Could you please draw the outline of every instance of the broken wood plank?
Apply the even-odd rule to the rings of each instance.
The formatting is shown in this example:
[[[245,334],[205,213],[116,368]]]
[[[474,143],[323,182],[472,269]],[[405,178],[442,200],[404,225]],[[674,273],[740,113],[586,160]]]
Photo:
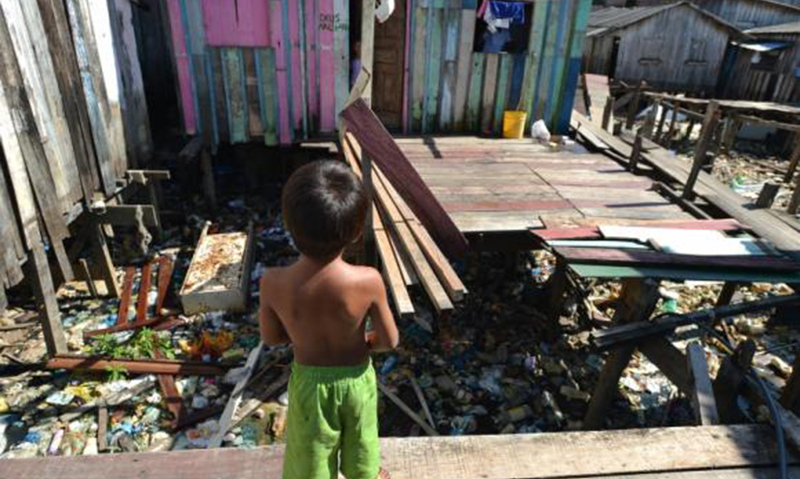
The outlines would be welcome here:
[[[779,257],[765,256],[714,256],[665,253],[654,251],[648,251],[588,248],[554,247],[555,253],[571,263],[588,264],[603,264],[612,265],[704,267],[755,269],[775,271],[798,271],[798,264],[790,260]]]
[[[116,272],[112,261],[105,234],[101,225],[94,222],[88,227],[91,228],[92,244],[94,264],[98,265],[104,280],[108,297],[118,298],[120,294],[120,289],[117,281]]]
[[[157,227],[159,224],[155,209],[152,205],[106,205],[100,210],[92,210],[92,217],[100,224],[106,224],[114,226],[131,226],[137,224],[137,210],[141,210],[143,214],[142,218],[146,227]]]
[[[260,342],[257,346],[252,349],[245,364],[241,375],[229,397],[229,399],[219,421],[219,429],[210,440],[209,447],[220,447],[224,437],[227,433],[230,427],[234,414],[240,403],[245,387],[254,371],[263,351],[264,344]]]
[[[28,270],[26,277],[30,279],[34,294],[47,350],[49,356],[66,353],[68,349],[59,309],[46,254],[43,245],[34,245],[28,256]]]
[[[439,436],[438,432],[429,425],[412,410],[396,395],[383,384],[379,381],[377,381],[378,387],[381,393],[385,395],[389,399],[411,419],[418,425],[430,436]]]
[[[763,185],[755,204],[756,208],[770,208],[774,202],[776,196],[779,190],[781,185],[776,183],[771,183],[767,182]]]
[[[424,394],[421,389],[415,377],[411,376],[410,381],[413,389],[423,409],[426,418],[431,427],[435,429],[436,428],[436,424],[433,418],[426,400]]]
[[[348,129],[358,141],[362,148],[380,168],[447,255],[451,257],[460,257],[469,250],[467,241],[428,188],[393,139],[363,100],[359,99],[342,112],[342,117]]]
[[[98,409],[98,428],[97,432],[98,452],[105,452],[108,448],[107,436],[108,418],[109,420],[108,410],[105,405],[101,405]]]
[[[147,321],[147,312],[149,299],[149,295],[152,277],[152,270],[153,260],[148,259],[142,268],[141,275],[137,297],[136,317],[135,322],[140,323]]]
[[[211,376],[223,375],[231,365],[215,365],[203,362],[189,361],[147,360],[137,360],[123,359],[113,360],[95,357],[68,355],[60,355],[48,360],[45,367],[49,369],[62,369],[86,371],[107,372],[107,368],[121,367],[131,374],[159,374]]]
[[[713,390],[711,380],[709,376],[708,367],[703,346],[697,341],[692,341],[687,346],[687,365],[691,383],[693,386],[693,392],[690,397],[695,415],[698,424],[704,426],[719,424],[719,416],[717,412],[716,404]]]

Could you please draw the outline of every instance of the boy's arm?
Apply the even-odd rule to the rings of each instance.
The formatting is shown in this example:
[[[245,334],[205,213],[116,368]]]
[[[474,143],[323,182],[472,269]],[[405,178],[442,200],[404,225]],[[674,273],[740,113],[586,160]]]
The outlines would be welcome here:
[[[274,310],[270,307],[268,299],[266,283],[268,273],[265,273],[260,280],[260,298],[259,317],[260,335],[263,343],[270,346],[274,345],[278,345],[290,342],[290,338],[286,332],[284,327]]]
[[[376,270],[373,270],[373,275],[370,279],[371,287],[374,291],[375,299],[370,307],[369,312],[372,322],[373,330],[367,333],[367,341],[371,350],[377,352],[382,352],[389,351],[397,347],[399,340],[399,333],[393,315],[389,306],[385,285],[381,276]]]

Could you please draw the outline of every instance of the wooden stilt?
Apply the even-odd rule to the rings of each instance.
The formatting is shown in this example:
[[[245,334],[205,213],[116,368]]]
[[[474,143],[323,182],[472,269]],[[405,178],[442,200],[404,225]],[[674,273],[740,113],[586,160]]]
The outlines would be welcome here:
[[[745,384],[745,371],[749,369],[756,350],[756,346],[752,339],[739,344],[733,354],[725,358],[712,384],[720,420],[724,424],[732,424],[739,423],[742,418],[742,414],[737,405],[737,399]],[[787,398],[788,384],[781,399],[782,404],[788,408],[787,404],[800,397],[800,381],[797,381],[797,387],[793,389],[793,397]]]
[[[685,355],[668,340],[664,338],[658,338],[643,342],[638,345],[640,350],[651,362],[657,366],[662,373],[686,395],[691,395],[693,390],[689,374],[686,368],[686,360]]]
[[[49,357],[67,353],[67,346],[60,315],[48,261],[42,243],[34,244],[29,256],[28,261],[29,272],[25,275],[30,279],[36,297],[38,310]]]
[[[800,176],[799,174],[796,180],[795,179],[795,184],[793,193],[788,205],[787,210],[789,214],[794,215],[797,213],[798,207],[800,204]]]
[[[790,164],[784,177],[784,182],[790,182],[794,176],[797,166],[800,161],[800,132],[794,134],[794,145],[792,153],[790,160]]]
[[[705,426],[719,424],[719,418],[717,410],[704,349],[698,341],[693,341],[688,344],[687,349],[687,363],[690,379],[694,388],[693,393],[690,397],[693,407],[697,424]]]
[[[647,115],[642,130],[645,137],[652,140],[656,121],[658,112],[660,108],[661,99],[656,99],[652,105],[650,110]]]
[[[780,188],[779,184],[766,182],[763,186],[755,203],[756,208],[770,208],[774,202],[776,196]]]
[[[715,307],[720,307],[728,305],[731,301],[736,291],[740,285],[740,283],[734,282],[725,282],[723,286],[722,290],[717,300]]]
[[[217,210],[217,204],[215,188],[215,183],[213,171],[211,153],[204,147],[200,153],[201,167],[203,178],[203,183],[205,198],[209,206],[212,210]]]
[[[84,258],[80,258],[78,261],[79,270],[86,284],[87,288],[89,292],[93,298],[98,298],[99,296],[96,286],[95,286],[87,260]]]
[[[611,132],[613,131],[612,121],[613,117],[615,100],[613,96],[609,95],[606,100],[606,103],[603,110],[602,127],[605,130]]]
[[[667,137],[663,143],[668,149],[671,145],[675,134],[675,130],[677,125],[677,119],[679,104],[678,102],[672,102],[672,113],[669,127],[667,133]]]
[[[662,108],[661,114],[659,119],[657,128],[653,137],[653,140],[657,142],[661,142],[663,129],[665,124],[667,113],[666,108]],[[657,104],[660,106],[662,101],[657,100]]]
[[[94,231],[92,240],[94,253],[94,263],[99,266],[101,274],[105,283],[108,297],[118,298],[120,293],[115,270],[111,257],[106,238],[102,229],[102,225],[98,223],[94,223],[91,227]]]
[[[717,117],[718,103],[712,100],[708,105],[702,127],[700,137],[695,148],[694,160],[690,174],[684,186],[683,197],[690,200],[694,198],[694,186],[701,169],[708,161],[706,154],[710,145],[715,129],[717,121]]]
[[[644,86],[644,81],[640,81],[635,90],[633,97],[630,102],[628,110],[627,115],[625,126],[626,129],[631,129],[635,121],[636,114],[638,113],[642,90]]]
[[[615,395],[618,391],[618,386],[621,375],[633,355],[634,347],[624,346],[613,351],[609,354],[588,407],[583,425],[584,429],[590,430],[602,428],[607,411]],[[617,323],[627,323],[635,321],[645,321],[652,313],[659,299],[658,288],[658,282],[650,280],[632,279],[623,281],[623,291],[613,318]]]
[[[558,320],[562,312],[565,300],[565,296],[568,286],[567,269],[567,265],[564,261],[559,259],[557,262],[555,271],[550,279],[547,287],[548,295],[548,318],[552,324],[558,324]]]
[[[637,170],[638,163],[641,155],[642,143],[642,137],[643,135],[642,130],[639,130],[636,135],[632,149],[631,154],[629,161],[628,168],[631,172],[635,174]]]

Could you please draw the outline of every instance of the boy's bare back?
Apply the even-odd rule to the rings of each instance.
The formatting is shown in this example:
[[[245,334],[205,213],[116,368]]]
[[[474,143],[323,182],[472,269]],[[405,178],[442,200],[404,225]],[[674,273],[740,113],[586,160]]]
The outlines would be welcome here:
[[[328,366],[356,365],[366,362],[370,350],[388,349],[396,345],[398,333],[388,305],[384,283],[379,273],[373,268],[350,265],[338,257],[325,265],[301,255],[297,262],[287,267],[268,269],[262,278],[260,320],[262,329],[273,342],[292,341],[296,361],[307,365]],[[375,332],[369,343],[365,330],[365,317],[370,314]]]

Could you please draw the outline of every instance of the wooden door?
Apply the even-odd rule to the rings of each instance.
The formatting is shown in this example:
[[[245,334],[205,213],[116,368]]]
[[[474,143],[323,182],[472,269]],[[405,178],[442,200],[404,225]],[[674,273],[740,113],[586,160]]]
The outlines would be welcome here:
[[[372,107],[376,114],[388,129],[400,129],[402,122],[403,98],[404,85],[403,80],[405,46],[406,0],[395,0],[395,9],[390,18],[384,24],[375,22]]]

